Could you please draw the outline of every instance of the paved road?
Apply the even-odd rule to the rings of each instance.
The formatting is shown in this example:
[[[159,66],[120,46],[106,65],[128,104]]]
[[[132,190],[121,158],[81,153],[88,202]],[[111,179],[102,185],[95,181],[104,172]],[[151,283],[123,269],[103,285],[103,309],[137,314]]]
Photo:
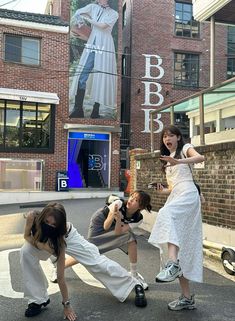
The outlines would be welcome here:
[[[149,283],[149,289],[146,293],[149,305],[143,309],[134,307],[134,293],[131,294],[125,303],[120,303],[113,297],[79,265],[66,271],[66,275],[69,287],[71,301],[80,321],[137,321],[165,321],[190,321],[230,321],[234,320],[235,310],[234,300],[235,296],[235,283],[206,268],[204,270],[205,284],[192,284],[193,290],[196,294],[197,310],[192,311],[176,312],[168,311],[166,303],[179,296],[179,288],[177,280],[170,284],[156,284],[154,280],[159,262],[157,250],[147,243],[147,235],[144,233],[138,237],[139,251],[139,269]],[[0,233],[1,237],[0,248],[0,321],[20,321],[25,320],[24,311],[27,304],[23,297],[23,287],[19,261],[19,249],[23,242],[22,235],[24,224],[23,214],[27,209],[13,206],[0,206]],[[85,200],[63,201],[68,214],[68,220],[72,221],[82,235],[86,235],[89,219],[93,211],[104,204],[104,199]],[[51,303],[45,311],[32,320],[37,321],[48,320],[57,321],[62,320],[62,313],[61,298],[57,285],[50,284],[50,290]],[[108,256],[128,269],[128,258],[121,250],[115,250],[108,253]],[[44,264],[43,268],[48,271],[48,266]]]

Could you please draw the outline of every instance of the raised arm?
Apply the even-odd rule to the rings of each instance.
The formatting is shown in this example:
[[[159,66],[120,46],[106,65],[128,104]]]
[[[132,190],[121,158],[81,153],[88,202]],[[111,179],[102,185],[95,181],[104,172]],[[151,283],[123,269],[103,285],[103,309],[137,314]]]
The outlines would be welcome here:
[[[122,205],[122,204],[121,200],[117,200],[113,202],[113,203],[108,206],[109,212],[107,217],[103,224],[103,227],[105,231],[108,231],[110,228],[115,218],[115,214],[119,209]]]
[[[24,232],[24,239],[33,245],[34,245],[33,239],[31,234],[32,228],[35,218],[35,213],[36,212],[32,211],[28,213],[27,212],[26,219],[26,220]]]
[[[115,233],[116,235],[120,235],[125,233],[130,230],[130,228],[129,224],[124,224],[121,219],[122,219],[122,216],[120,212],[118,211],[116,211],[115,215],[115,219],[116,223],[115,226]]]
[[[189,164],[200,163],[204,161],[204,156],[200,154],[192,147],[189,147],[187,151],[187,158],[185,158],[177,159],[170,156],[161,155],[160,160],[162,160],[169,163],[171,165],[166,165],[166,167],[169,166],[174,166],[178,164]]]
[[[105,29],[109,27],[109,24],[100,22],[98,22],[92,19],[85,15],[82,15],[83,19],[85,20],[92,25],[93,25],[101,29]]]
[[[205,157],[199,153],[192,147],[190,147],[189,149],[188,147],[187,153],[187,157],[183,163],[200,163],[204,161],[205,159]]]
[[[105,231],[108,231],[110,228],[114,220],[114,211],[110,211],[108,214],[108,215],[105,221],[104,222],[103,227]]]
[[[71,20],[72,21],[72,25],[77,24],[78,24],[81,18],[84,20],[85,20],[92,25],[94,25],[98,27],[98,28],[105,29],[110,26],[108,25],[110,24],[98,22],[93,19],[92,18],[92,11],[94,7],[94,4],[88,4],[88,5],[84,7],[77,10]]]

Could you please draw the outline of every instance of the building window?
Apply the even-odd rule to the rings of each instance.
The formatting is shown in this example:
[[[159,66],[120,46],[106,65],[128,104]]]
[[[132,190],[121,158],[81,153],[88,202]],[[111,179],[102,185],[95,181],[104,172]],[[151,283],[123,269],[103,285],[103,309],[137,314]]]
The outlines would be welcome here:
[[[0,158],[0,167],[1,171],[0,182],[0,191],[41,191],[43,187],[44,169],[44,161],[39,159],[30,159],[26,160],[14,158],[15,159]]]
[[[124,52],[122,56],[122,76],[129,76],[130,74],[129,68],[130,66],[130,52],[129,47],[125,47],[124,50]]]
[[[228,45],[227,53],[228,51],[227,68],[227,77],[228,79],[234,77],[235,75],[235,27],[229,26],[228,29],[228,40],[227,47]]]
[[[127,74],[127,59],[125,54],[123,55],[122,56],[122,76],[126,76]]]
[[[178,36],[182,37],[199,38],[199,28],[200,24],[198,21],[194,20],[192,13],[192,4],[180,2],[175,2],[175,35]]]
[[[127,23],[126,7],[126,2],[123,7],[122,14],[122,27],[125,27]]]
[[[40,64],[40,40],[35,38],[28,37],[24,37],[16,35],[5,34],[5,61],[13,62],[35,66],[39,66]]]
[[[198,88],[199,86],[199,55],[197,54],[183,53],[178,53],[178,52],[174,54],[174,83],[175,87],[183,87]]]
[[[0,151],[33,152],[52,152],[54,145],[54,134],[52,130],[54,122],[54,106],[46,104],[24,102],[5,100],[0,100]]]

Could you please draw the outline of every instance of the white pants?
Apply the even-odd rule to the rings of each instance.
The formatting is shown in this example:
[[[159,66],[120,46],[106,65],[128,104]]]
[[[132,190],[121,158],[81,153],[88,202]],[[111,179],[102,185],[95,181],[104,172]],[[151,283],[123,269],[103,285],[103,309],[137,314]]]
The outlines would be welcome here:
[[[95,245],[90,243],[81,236],[73,226],[66,240],[67,247],[66,248],[66,253],[76,259],[80,263],[97,279],[122,303],[128,296],[138,281],[134,278],[123,268],[119,264],[100,254],[98,249]],[[21,268],[22,268],[24,284],[24,294],[28,299],[30,303],[34,302],[40,304],[48,300],[48,295],[47,290],[48,284],[39,262],[41,260],[47,260],[51,255],[50,253],[43,250],[39,250],[27,242],[26,241],[21,249],[20,256]]]

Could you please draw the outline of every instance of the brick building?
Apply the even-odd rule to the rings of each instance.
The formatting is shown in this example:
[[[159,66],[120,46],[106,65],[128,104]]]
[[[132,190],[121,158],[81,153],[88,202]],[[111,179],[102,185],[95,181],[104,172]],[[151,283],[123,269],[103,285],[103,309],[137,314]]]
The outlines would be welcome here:
[[[55,190],[56,178],[56,170],[66,170],[67,134],[63,128],[64,122],[68,114],[67,110],[68,64],[69,51],[67,46],[60,46],[68,42],[68,24],[58,17],[12,11],[1,9],[0,14],[1,47],[2,57],[0,64],[0,87],[1,127],[0,150],[0,163],[1,169],[0,190]]]
[[[205,156],[205,164],[201,166],[194,166],[193,177],[200,186],[206,200],[202,205],[203,221],[203,236],[205,240],[233,246],[235,238],[235,209],[234,194],[235,182],[234,177],[235,130],[234,126],[235,122],[234,104],[235,82],[235,52],[234,48],[235,38],[234,16],[235,2],[222,0],[194,0],[195,16],[201,21],[208,21],[200,24],[200,34],[202,39],[195,40],[182,38],[182,34],[189,36],[188,29],[195,24],[191,20],[190,25],[186,19],[180,23],[189,11],[187,6],[190,1],[164,1],[168,6],[168,11],[172,13],[170,3],[175,5],[175,30],[178,34],[166,39],[165,46],[171,45],[174,58],[172,62],[172,78],[174,82],[170,89],[173,95],[187,93],[175,87],[181,81],[181,87],[191,81],[193,77],[186,78],[187,65],[178,64],[175,60],[175,50],[177,43],[184,41],[184,47],[181,43],[181,51],[187,50],[192,54],[199,54],[199,69],[198,86],[187,90],[189,96],[191,89],[196,93],[179,101],[174,95],[172,101],[168,101],[160,111],[173,112],[177,116],[180,110],[190,119],[190,134],[191,142],[196,145],[199,152]],[[159,160],[160,152],[153,149],[150,154],[143,149],[139,150],[133,149],[130,153],[131,191],[137,188],[147,190],[151,195],[153,208],[156,212],[164,205],[167,196],[156,194],[154,190],[148,190],[148,182],[165,182],[165,176],[161,170],[161,164]],[[204,50],[195,48],[195,44],[203,44],[206,34],[208,39],[209,32],[208,27],[210,23],[211,30],[211,43],[204,43]],[[204,69],[200,70],[203,63],[207,76],[210,67],[210,85],[208,77],[204,77]],[[154,221],[153,217],[148,219],[150,231]],[[178,78],[178,67],[181,67],[181,79]],[[205,56],[209,48],[211,51],[210,56]],[[187,45],[191,40],[191,51]],[[210,88],[202,90],[205,84]],[[179,118],[178,124],[182,127],[182,123]],[[159,0],[156,5],[163,3]],[[170,120],[173,124],[174,117]],[[228,78],[232,79],[221,82]]]
[[[79,1],[75,0],[54,0],[48,2],[47,11],[59,16],[70,23],[70,37],[69,41],[70,47],[69,86],[68,85],[69,95],[69,119],[66,120],[64,127],[68,132],[68,153],[67,158],[68,162],[67,166],[70,179],[70,188],[90,187],[119,189],[120,157],[120,101],[121,77],[119,77],[121,70],[121,55],[117,54],[121,51],[121,27],[121,19],[110,21],[111,17],[120,15],[122,11],[122,1],[109,0],[110,8],[103,8],[92,1],[88,0]],[[94,34],[97,30],[93,25],[89,38],[84,40],[79,36],[74,37],[73,27],[79,25],[78,21],[74,21],[73,17],[78,8],[87,14],[101,24],[107,20],[111,27],[106,29],[103,34],[98,30],[98,34]],[[101,100],[98,114],[92,116],[92,105],[97,103],[96,98],[92,96],[92,90],[78,90],[79,86],[80,76],[89,68],[86,64],[90,53],[95,55],[95,65],[89,74],[86,87],[90,86],[89,80],[93,77],[92,87],[96,92]],[[77,96],[80,104],[81,100],[77,91],[84,92],[82,100],[83,105],[81,110],[80,106],[76,108],[76,104]],[[114,88],[116,92],[113,99],[109,99],[109,104],[102,101],[102,94],[106,97],[112,95]],[[98,41],[102,38],[108,40],[99,45]],[[115,62],[110,60],[110,56],[115,56]],[[96,59],[100,61],[100,65],[96,66]],[[105,42],[109,42],[109,46],[105,47]],[[112,89],[108,89],[110,84],[113,84]],[[75,89],[75,93],[71,95],[72,89]],[[88,52],[86,59],[82,58]],[[115,63],[116,67],[110,69]],[[101,65],[101,61],[104,62],[104,66]],[[111,47],[113,41],[115,46]]]
[[[115,80],[117,86],[116,103],[108,106],[99,103],[100,114],[96,117],[92,117],[92,106],[95,101],[90,100],[89,95],[85,93],[82,116],[71,117],[76,104],[76,94],[70,99],[70,90],[72,82],[81,72],[77,71],[78,61],[87,47],[85,43],[72,37],[69,31],[70,20],[75,11],[94,2],[89,0],[49,0],[45,15],[21,13],[7,10],[1,10],[0,26],[1,30],[3,59],[0,64],[1,70],[1,82],[0,95],[2,107],[2,142],[0,148],[0,162],[3,174],[0,180],[0,189],[55,190],[56,171],[68,171],[70,188],[107,188],[118,189],[120,185],[120,169],[129,168],[129,149],[140,148],[150,151],[150,111],[155,110],[196,92],[209,86],[210,27],[208,23],[199,23],[192,18],[192,0],[161,0],[157,1],[125,0],[109,0],[110,7],[119,13],[119,19],[114,24],[111,33],[114,39],[116,56],[116,72],[93,70],[93,74],[110,74],[111,83]],[[235,28],[216,24],[216,65],[215,84],[234,75],[235,67],[234,56]],[[159,134],[163,125],[169,122],[169,114],[159,113],[155,118],[155,142],[157,147]],[[187,136],[188,133],[188,120],[183,113],[175,113],[175,121]],[[16,53],[16,57],[12,56],[11,50],[19,47],[26,50],[30,58],[18,61],[23,53]],[[7,171],[13,173],[18,165],[19,185],[13,184],[13,176],[6,173],[7,163],[13,163]],[[95,48],[97,44],[92,43],[94,51],[102,55],[111,51],[100,47]],[[44,111],[45,106],[40,104],[47,104],[47,116],[39,116],[40,107]],[[33,109],[26,112],[24,108],[30,102],[34,103]],[[13,115],[15,127],[18,131],[12,129],[13,124],[8,126]],[[47,122],[39,122],[39,117],[46,117]],[[32,142],[32,136],[36,136],[36,142]],[[8,100],[11,111],[7,112]],[[106,89],[106,94],[113,91]],[[36,58],[36,64],[31,62]],[[36,49],[38,56],[33,53]]]
[[[161,0],[155,1],[123,0],[123,67],[122,116],[121,123],[124,130],[121,145],[123,160],[122,164],[126,167],[125,150],[129,148],[140,148],[150,151],[150,132],[149,111],[154,110],[191,95],[210,86],[209,78],[210,62],[210,24],[206,22],[200,23],[194,20],[192,14],[192,0]],[[234,59],[235,28],[217,24],[215,42],[216,46],[215,57],[215,84],[219,83],[234,75],[235,68]],[[169,122],[169,113],[165,116],[159,113],[155,118],[155,146],[158,146],[159,133],[163,125]],[[175,120],[187,137],[188,134],[189,120],[181,113],[175,113]]]

